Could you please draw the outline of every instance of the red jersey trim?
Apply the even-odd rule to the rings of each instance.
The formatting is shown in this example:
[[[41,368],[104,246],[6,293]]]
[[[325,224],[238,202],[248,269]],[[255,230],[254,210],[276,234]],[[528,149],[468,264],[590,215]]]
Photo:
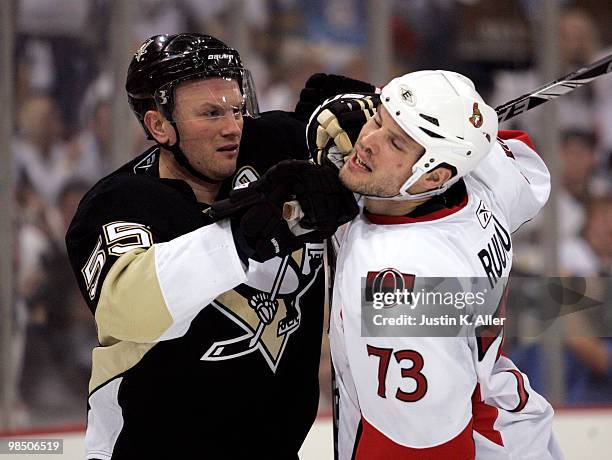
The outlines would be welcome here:
[[[498,137],[503,140],[517,140],[522,142],[532,149],[533,151],[537,153],[535,146],[531,138],[526,132],[517,130],[499,130],[498,133]]]
[[[514,375],[517,380],[517,393],[519,397],[519,402],[516,408],[508,411],[510,412],[519,412],[524,409],[527,403],[529,398],[529,394],[526,389],[523,374],[519,371],[515,369],[506,371]]]
[[[466,194],[460,203],[452,207],[439,210],[418,217],[402,216],[394,216],[382,215],[370,213],[366,210],[364,210],[364,215],[373,223],[379,225],[389,225],[433,221],[449,216],[463,209],[468,203],[468,195]]]
[[[504,447],[503,439],[500,432],[494,428],[494,424],[497,418],[499,413],[498,409],[485,403],[481,396],[479,383],[478,385],[477,383],[472,398],[473,429],[488,440],[500,446]]]
[[[390,459],[407,460],[438,460],[443,459],[464,460],[473,460],[475,456],[475,448],[472,436],[472,419],[467,425],[464,430],[454,438],[445,443],[430,448],[413,448],[401,445],[391,440],[369,423],[362,417],[361,421],[362,431],[354,456],[354,460],[386,460]]]

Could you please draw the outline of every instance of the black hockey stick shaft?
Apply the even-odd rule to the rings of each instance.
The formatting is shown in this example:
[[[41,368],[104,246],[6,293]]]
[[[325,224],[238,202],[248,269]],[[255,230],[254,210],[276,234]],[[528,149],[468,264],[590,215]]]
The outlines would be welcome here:
[[[496,107],[499,123],[503,122],[534,108],[548,101],[568,93],[581,86],[595,79],[612,71],[612,53],[588,66],[587,66],[544,85],[533,91]]]

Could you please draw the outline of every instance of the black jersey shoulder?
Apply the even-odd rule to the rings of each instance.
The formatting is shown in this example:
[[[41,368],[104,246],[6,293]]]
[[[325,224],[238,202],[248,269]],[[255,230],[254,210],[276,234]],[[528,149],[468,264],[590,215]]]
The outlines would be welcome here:
[[[308,153],[305,132],[306,124],[295,118],[292,113],[281,111],[264,112],[259,118],[245,118],[244,127],[240,150],[240,162],[246,162],[261,163],[261,166],[271,166],[285,159],[308,159]]]
[[[184,234],[208,223],[205,219],[195,199],[171,185],[166,184],[159,180],[145,176],[138,176],[121,173],[99,183],[81,202],[67,232],[66,243],[70,254],[71,247],[82,245],[83,239],[90,246],[101,232],[103,226],[117,221],[145,225],[151,232],[155,242],[164,242]]]
[[[80,203],[66,235],[66,246],[70,262],[82,293],[93,313],[96,309],[100,290],[91,287],[92,273],[99,273],[100,286],[119,255],[109,253],[108,247],[113,244],[117,244],[117,238],[111,242],[109,232],[128,231],[120,242],[145,248],[156,243],[166,242],[210,223],[202,213],[203,206],[198,203],[190,187],[183,181],[161,179],[153,174],[135,173],[132,168],[139,161],[133,161],[98,182],[84,197]],[[145,244],[137,235],[147,235]]]
[[[156,148],[152,148],[102,179],[89,190],[81,200],[67,234],[67,240],[78,236],[79,228],[86,231],[92,227],[97,227],[113,221],[125,221],[139,223],[149,226],[158,234],[156,239],[162,241],[178,236],[188,229],[193,229],[202,225],[204,221],[192,222],[194,214],[200,216],[198,203],[189,185],[183,181],[159,178],[157,172]],[[177,214],[182,215],[181,219],[176,219]],[[144,167],[146,161],[151,165]]]
[[[245,180],[251,180],[262,175],[270,168],[281,161],[287,159],[300,159],[304,160],[309,158],[305,134],[306,124],[294,117],[293,113],[281,111],[263,112],[260,117],[256,118],[245,117],[243,131],[237,164],[236,173],[222,184],[218,197],[220,199],[226,198],[231,189]]]

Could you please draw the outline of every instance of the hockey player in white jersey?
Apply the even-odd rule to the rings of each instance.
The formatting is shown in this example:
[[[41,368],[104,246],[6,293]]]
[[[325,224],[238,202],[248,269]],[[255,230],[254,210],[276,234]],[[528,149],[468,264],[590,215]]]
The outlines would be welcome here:
[[[371,98],[345,95],[342,109],[325,113],[325,105],[312,116],[309,129],[311,151],[315,137],[319,148],[332,138],[341,148],[319,150],[318,161],[338,161],[335,155],[353,145],[341,128],[343,111],[357,111],[366,121],[340,170],[341,181],[350,189],[364,196],[362,213],[343,230],[336,267],[330,327],[330,338],[339,402],[338,456],[341,460],[408,459],[562,459],[551,432],[553,410],[549,403],[529,386],[528,380],[501,351],[503,336],[501,316],[512,259],[511,233],[540,210],[548,198],[550,187],[549,173],[525,133],[498,131],[497,116],[476,91],[472,82],[462,75],[444,71],[419,71],[395,79],[383,88],[377,112]],[[392,279],[395,285],[418,282],[429,277],[472,278],[486,280],[491,289],[487,298],[490,316],[499,322],[482,333],[451,337],[375,334],[364,333],[364,292]]]

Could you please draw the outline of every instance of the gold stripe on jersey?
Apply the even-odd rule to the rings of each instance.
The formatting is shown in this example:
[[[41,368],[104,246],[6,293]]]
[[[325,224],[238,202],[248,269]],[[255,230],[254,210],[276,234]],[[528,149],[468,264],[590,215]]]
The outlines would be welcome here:
[[[95,314],[99,343],[104,346],[114,344],[119,341],[125,341],[143,343],[152,342],[159,338],[173,323],[173,318],[166,304],[157,278],[155,262],[155,246],[147,250],[137,249],[123,255],[117,259],[104,280]]]
[[[304,250],[302,249],[298,249],[300,250],[294,251],[291,255],[291,256],[295,261],[297,263],[298,267],[302,268],[302,266],[304,255]]]
[[[120,374],[128,370],[138,363],[142,358],[156,343],[147,343],[119,342],[112,345],[103,347],[97,347],[93,349],[92,358],[92,372],[89,384],[89,393]]]

